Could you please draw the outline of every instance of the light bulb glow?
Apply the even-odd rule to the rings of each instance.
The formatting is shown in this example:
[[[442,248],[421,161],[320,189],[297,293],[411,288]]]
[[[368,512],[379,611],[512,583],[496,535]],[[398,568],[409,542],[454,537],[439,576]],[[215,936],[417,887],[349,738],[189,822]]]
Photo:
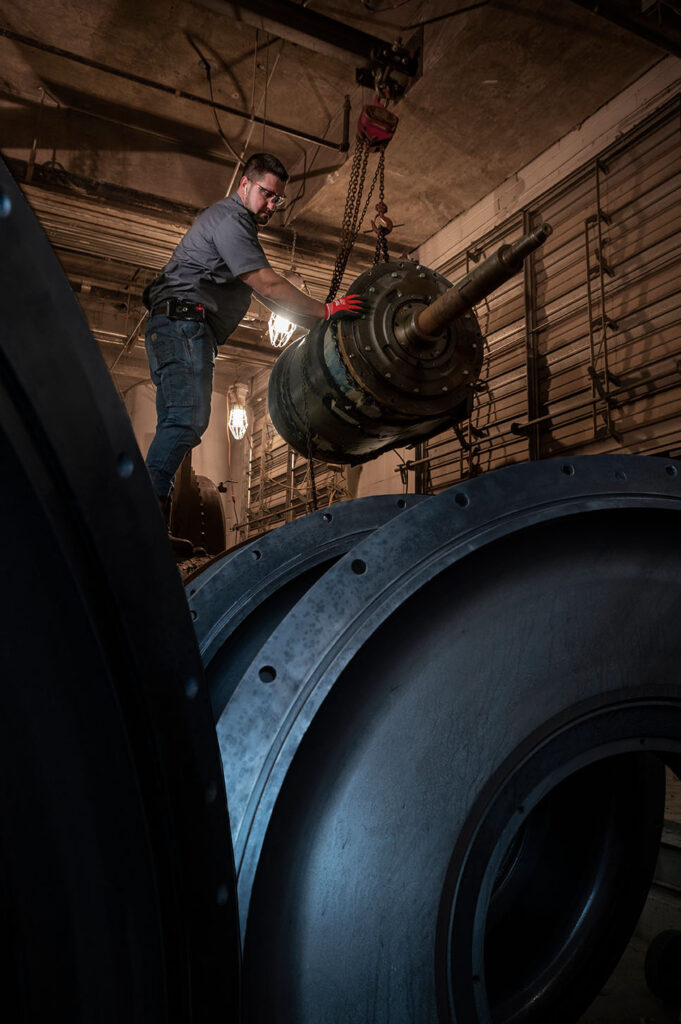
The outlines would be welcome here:
[[[230,408],[228,424],[229,429],[235,439],[240,440],[245,436],[248,424],[246,409],[242,406],[234,405]]]
[[[295,329],[295,325],[285,318],[276,313],[272,313],[268,325],[268,330],[271,343],[275,348],[284,347],[290,339]]]

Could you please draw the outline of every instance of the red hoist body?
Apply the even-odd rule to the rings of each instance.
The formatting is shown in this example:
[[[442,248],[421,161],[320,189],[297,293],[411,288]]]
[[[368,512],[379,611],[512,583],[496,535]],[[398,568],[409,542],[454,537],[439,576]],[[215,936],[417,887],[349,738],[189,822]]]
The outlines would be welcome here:
[[[396,130],[399,118],[384,106],[378,103],[374,103],[363,106],[358,120],[357,129],[357,134],[360,139],[366,140],[371,151],[383,150],[392,138]]]

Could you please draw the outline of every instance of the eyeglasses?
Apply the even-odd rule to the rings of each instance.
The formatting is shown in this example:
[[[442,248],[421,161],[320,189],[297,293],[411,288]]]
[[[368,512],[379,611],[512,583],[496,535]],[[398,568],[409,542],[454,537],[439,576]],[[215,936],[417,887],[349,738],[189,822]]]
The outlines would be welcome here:
[[[271,202],[274,206],[277,209],[281,208],[286,201],[286,195],[277,193],[264,187],[257,182],[253,182],[263,195],[267,202]]]

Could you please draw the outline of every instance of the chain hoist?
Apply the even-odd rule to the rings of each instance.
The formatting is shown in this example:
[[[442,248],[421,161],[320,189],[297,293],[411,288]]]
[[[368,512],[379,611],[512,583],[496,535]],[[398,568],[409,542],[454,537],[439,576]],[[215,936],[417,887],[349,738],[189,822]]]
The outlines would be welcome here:
[[[393,223],[386,215],[384,171],[385,167],[385,148],[394,134],[399,118],[378,102],[378,96],[374,103],[363,107],[358,120],[356,141],[350,173],[350,177],[341,230],[341,241],[326,302],[330,302],[335,298],[341,283],[351,251],[365,217],[377,182],[379,183],[379,202],[376,206],[377,213],[371,223],[377,237],[374,265],[381,259],[388,263],[387,235],[392,229]],[[306,356],[303,360],[302,369],[303,416],[306,440],[306,454],[308,462],[312,506],[315,511],[318,507],[318,498],[313,461],[312,444],[308,403],[311,386]],[[362,202],[369,156],[373,152],[379,152],[378,162],[363,207]]]
[[[378,214],[371,223],[378,236],[375,263],[381,258],[388,261],[386,236],[392,228],[392,223],[385,215],[387,208],[384,197],[384,171],[385,149],[395,132],[399,118],[378,101],[378,96],[374,103],[363,107],[358,120],[356,141],[351,168],[348,190],[341,229],[341,244],[335,263],[327,302],[335,298],[343,277],[352,248],[360,230],[377,181],[379,181],[380,202],[376,207]],[[379,152],[378,163],[363,208],[362,201],[369,157],[371,152]]]

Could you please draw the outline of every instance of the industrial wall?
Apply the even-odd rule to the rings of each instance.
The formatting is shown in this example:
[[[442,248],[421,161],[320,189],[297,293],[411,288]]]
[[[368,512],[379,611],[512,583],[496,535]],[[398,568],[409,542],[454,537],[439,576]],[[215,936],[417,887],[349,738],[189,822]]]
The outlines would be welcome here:
[[[459,480],[515,462],[571,454],[609,451],[678,455],[681,451],[681,297],[679,264],[681,177],[679,61],[669,58],[627,91],[491,195],[421,248],[419,258],[455,282],[496,247],[547,220],[554,234],[528,262],[524,272],[494,294],[476,311],[488,344],[473,415],[458,437],[451,430],[423,446],[416,466],[427,490],[436,492]],[[561,170],[588,153],[588,158],[565,175]],[[486,221],[494,224],[483,232],[478,229]]]

